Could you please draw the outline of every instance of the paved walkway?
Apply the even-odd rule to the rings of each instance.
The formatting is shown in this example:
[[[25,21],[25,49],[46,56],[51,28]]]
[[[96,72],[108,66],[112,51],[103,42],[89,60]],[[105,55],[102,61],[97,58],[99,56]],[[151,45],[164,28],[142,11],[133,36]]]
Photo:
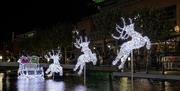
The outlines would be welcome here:
[[[133,77],[136,78],[144,78],[149,79],[147,78],[151,79],[155,79],[166,80],[180,80],[180,75],[174,75],[170,74],[172,75],[166,74],[165,75],[158,73],[160,72],[152,73],[148,73],[148,74],[145,72],[135,72],[137,73],[133,73]],[[131,77],[131,72],[113,72],[113,76],[126,77]]]
[[[134,78],[144,78],[149,79],[147,78],[154,79],[170,80],[180,80],[180,71],[179,71],[172,73],[174,71],[166,71],[165,75],[162,75],[161,71],[149,71],[149,74],[148,74],[145,72],[141,72],[143,71],[134,73]],[[131,73],[129,72],[117,72],[117,68],[116,67],[108,66],[87,66],[87,70],[93,70],[100,71],[113,72],[113,76],[126,77],[131,77]],[[18,63],[16,62],[7,63],[5,62],[0,62],[0,67],[2,68],[9,69],[11,67],[18,67]],[[67,65],[62,64],[63,68],[66,69],[73,69],[74,67],[74,65]],[[49,64],[45,63],[41,63],[42,66],[44,67],[48,67]]]
[[[87,66],[87,70],[102,71],[108,72],[112,72],[117,71],[117,67],[109,66],[108,65],[100,66],[87,65],[86,68]],[[10,63],[4,62],[0,62],[0,68],[10,69],[8,68],[13,67],[14,67],[18,68],[19,64],[20,63],[14,62],[8,62]],[[60,65],[64,68],[62,69],[73,69],[75,66],[75,64],[62,64]],[[46,68],[51,64],[46,63],[40,63],[41,66]]]

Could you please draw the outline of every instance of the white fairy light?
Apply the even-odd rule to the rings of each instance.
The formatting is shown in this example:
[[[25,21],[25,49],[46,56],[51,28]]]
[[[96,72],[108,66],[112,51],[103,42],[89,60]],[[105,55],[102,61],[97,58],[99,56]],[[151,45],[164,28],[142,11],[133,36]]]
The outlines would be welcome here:
[[[44,80],[36,79],[31,80],[33,79],[18,79],[17,82],[17,90],[20,91],[29,91],[29,89],[32,91],[45,91],[45,90],[44,87],[45,89],[45,84]]]
[[[18,60],[19,65],[18,74],[18,79],[37,79],[44,80],[44,72],[43,67],[40,67],[39,65],[39,61],[37,60],[36,59],[37,63],[36,62],[32,62],[31,59],[31,57],[27,56],[29,57],[22,55]],[[37,59],[39,58],[34,58]]]
[[[111,45],[107,45],[108,48],[111,49]]]
[[[60,82],[51,80],[46,80],[46,85],[45,89],[46,87],[45,91],[65,91],[66,90],[65,85],[66,84],[62,81],[58,81]]]
[[[132,60],[130,59],[132,58],[128,57],[128,61]]]
[[[131,40],[126,42],[121,45],[120,51],[119,51],[117,56],[113,62],[111,63],[114,65],[116,65],[119,60],[121,60],[121,63],[118,68],[120,69],[124,68],[124,64],[126,61],[126,60],[130,54],[133,49],[138,49],[146,45],[146,48],[149,50],[151,46],[151,43],[148,37],[146,36],[143,37],[141,34],[134,30],[134,23],[132,23],[132,19],[130,18],[129,17],[130,24],[128,25],[125,24],[125,22],[124,18],[121,17],[122,20],[124,25],[125,26],[121,27],[120,26],[116,24],[116,31],[121,35],[117,37],[118,36],[114,36],[112,33],[112,37],[115,39],[124,39],[122,40],[127,39],[130,37],[131,37]]]
[[[0,60],[4,59],[3,58],[2,54],[1,56],[0,54]]]
[[[76,39],[76,43],[74,43],[74,46],[79,49],[81,48],[81,52],[83,52],[83,54],[82,54],[78,57],[77,62],[74,69],[72,70],[76,71],[80,66],[80,68],[78,72],[79,75],[82,74],[82,71],[85,65],[85,63],[92,62],[93,62],[93,65],[96,65],[97,59],[96,54],[94,53],[92,53],[91,48],[90,50],[89,45],[90,41],[87,41],[87,37],[85,37],[85,41],[82,41],[82,36],[80,36],[80,39]]]
[[[57,53],[54,52],[54,50],[52,50],[52,55],[49,51],[49,54],[44,56],[47,60],[48,61],[50,61],[51,58],[53,61],[53,63],[51,63],[45,73],[49,75],[46,76],[50,77],[54,74],[52,73],[59,73],[60,76],[64,75],[63,74],[63,69],[59,62],[60,58],[62,57],[61,52],[59,49]]]

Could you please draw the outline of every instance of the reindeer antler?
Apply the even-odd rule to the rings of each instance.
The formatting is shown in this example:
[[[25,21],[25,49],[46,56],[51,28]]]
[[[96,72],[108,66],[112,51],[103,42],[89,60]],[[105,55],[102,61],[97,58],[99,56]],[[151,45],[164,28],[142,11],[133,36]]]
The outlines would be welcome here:
[[[62,56],[61,50],[59,48],[57,51],[57,55],[58,55],[60,60],[61,60]]]
[[[52,51],[52,55],[55,55],[55,51],[53,49]]]
[[[80,48],[83,46],[80,44],[84,43],[88,43],[89,45],[90,41],[89,42],[87,36],[85,36],[85,40],[84,42],[82,36],[78,37],[81,39],[77,39],[76,37],[76,42],[74,44],[75,47],[79,49]]]
[[[120,38],[124,40],[125,39],[129,38],[129,36],[127,32],[128,31],[127,28],[128,25],[126,25],[125,20],[122,16],[121,18],[123,22],[123,27],[120,27],[117,23],[116,26],[116,31],[121,35],[117,36],[116,36],[112,34],[112,36],[114,39],[118,39],[119,41]],[[129,18],[131,25],[132,23],[132,19]]]
[[[49,62],[50,61],[50,57],[47,56],[49,55],[45,55],[44,58],[47,58],[45,59]]]
[[[86,35],[85,38],[85,42],[91,43],[90,42],[87,37]]]
[[[81,49],[80,44],[81,40],[76,38],[76,42],[74,44],[75,47],[79,49],[80,47]]]
[[[132,24],[132,20],[133,19],[129,18],[130,24]]]
[[[57,51],[58,56],[60,53],[61,55],[61,50],[59,48]]]
[[[87,43],[88,39],[87,36],[85,36],[85,40]]]

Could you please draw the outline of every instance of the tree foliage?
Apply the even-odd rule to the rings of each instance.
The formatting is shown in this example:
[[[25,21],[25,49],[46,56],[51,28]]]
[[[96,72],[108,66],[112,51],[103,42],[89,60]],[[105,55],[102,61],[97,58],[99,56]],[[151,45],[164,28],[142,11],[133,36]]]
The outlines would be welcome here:
[[[171,30],[173,26],[171,21],[167,20],[168,19],[163,18],[166,11],[163,11],[155,9],[151,9],[143,8],[145,9],[138,10],[130,13],[128,12],[123,12],[119,9],[112,9],[103,11],[93,16],[93,20],[94,22],[96,32],[100,32],[99,31],[104,34],[105,37],[111,35],[110,33],[115,30],[115,24],[119,22],[120,21],[120,17],[125,17],[127,19],[128,17],[132,18],[137,17],[138,14],[140,16],[132,21],[135,22],[135,30],[142,33],[147,36],[150,37],[151,41],[155,42],[160,41],[164,39],[169,36],[170,32],[170,28]]]
[[[108,9],[110,10],[106,10],[92,16],[93,18],[93,22],[95,26],[95,32],[99,32],[100,31],[104,36],[104,38],[106,38],[111,35],[110,34],[113,30],[114,32],[116,22],[118,21],[121,15],[120,11],[117,9]]]
[[[46,50],[59,47],[68,47],[66,46],[71,45],[72,41],[71,43],[72,39],[71,37],[72,25],[70,24],[58,24],[56,25],[55,25],[51,28],[44,30],[38,30],[34,36],[30,38],[26,38],[21,41],[20,42],[20,46],[21,48],[26,50],[35,51]]]
[[[139,19],[137,19],[135,23],[137,24],[135,25],[139,28],[136,30],[140,29],[139,33],[140,32],[141,32],[145,35],[146,35],[150,38],[152,42],[156,42],[161,41],[168,37],[170,33],[170,29],[174,28],[172,26],[172,25],[171,21],[168,21],[168,19],[165,19],[163,18],[165,11],[155,10],[147,9],[143,9],[139,11],[136,11],[136,14],[139,14]]]

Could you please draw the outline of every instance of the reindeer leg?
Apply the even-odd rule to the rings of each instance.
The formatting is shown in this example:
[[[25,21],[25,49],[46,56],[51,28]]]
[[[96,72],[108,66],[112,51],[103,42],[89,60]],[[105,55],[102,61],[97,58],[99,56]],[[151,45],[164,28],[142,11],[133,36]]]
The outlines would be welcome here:
[[[75,71],[76,71],[81,64],[78,60],[77,64],[76,64],[74,69],[72,70]]]
[[[81,75],[82,73],[82,71],[84,67],[84,63],[80,65],[80,71],[79,69],[78,75]]]
[[[46,73],[48,77],[51,77],[52,76],[52,72],[51,67],[50,65],[49,67],[46,71],[45,73]]]
[[[128,56],[129,55],[124,55],[121,59],[121,63],[118,67],[119,69],[123,69],[124,67],[124,65]]]
[[[53,72],[51,72],[46,76],[51,77],[53,74]]]
[[[94,64],[92,65],[96,65],[97,61],[96,54],[93,53],[91,56],[91,62]]]
[[[19,68],[17,73],[18,73],[19,76],[20,74],[20,70]]]
[[[55,71],[53,72],[58,73],[60,72],[60,66],[58,65],[55,66]]]
[[[124,68],[124,64],[125,62],[124,58],[121,58],[121,63],[118,67],[118,69],[123,69]]]
[[[122,58],[122,54],[120,53],[118,53],[117,57],[115,59],[112,63],[114,65],[116,65],[118,61]]]
[[[61,66],[58,66],[59,75],[62,76],[63,74],[63,70]]]
[[[60,71],[60,76],[64,75],[63,74],[63,70],[61,66]]]
[[[50,71],[50,66],[46,71],[45,73],[48,74]]]
[[[119,58],[117,58],[111,63],[114,65],[116,65],[119,60]]]

